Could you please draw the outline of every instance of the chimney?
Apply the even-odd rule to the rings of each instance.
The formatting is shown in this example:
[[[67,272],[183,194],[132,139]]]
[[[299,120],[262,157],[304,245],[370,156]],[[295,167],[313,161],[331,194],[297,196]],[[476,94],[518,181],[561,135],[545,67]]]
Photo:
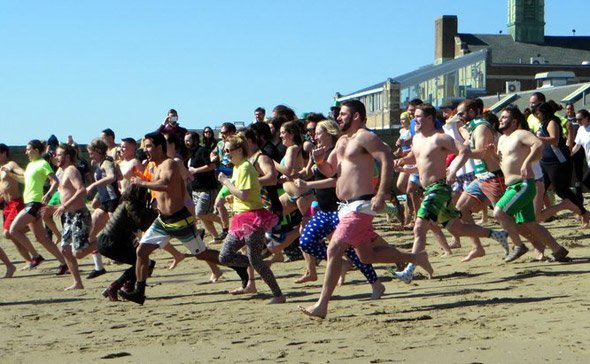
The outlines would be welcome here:
[[[544,17],[544,0],[508,0],[508,30],[510,34],[516,42],[539,44],[544,44],[544,28],[545,24]]]
[[[435,64],[439,64],[455,58],[455,43],[454,38],[457,34],[458,28],[458,20],[456,15],[442,15],[444,16],[437,17],[435,21]]]

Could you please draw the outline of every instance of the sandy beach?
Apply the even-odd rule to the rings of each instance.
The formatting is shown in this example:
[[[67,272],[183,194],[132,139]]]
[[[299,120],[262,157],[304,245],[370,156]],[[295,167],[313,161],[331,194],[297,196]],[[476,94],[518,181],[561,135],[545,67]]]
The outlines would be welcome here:
[[[318,299],[326,262],[320,264],[318,281],[302,285],[292,283],[303,271],[303,261],[275,264],[273,269],[288,300],[284,305],[266,305],[271,293],[262,281],[257,281],[258,295],[232,296],[226,292],[239,286],[235,272],[226,269],[221,283],[206,283],[210,273],[204,263],[188,257],[173,271],[166,270],[171,257],[162,251],[156,254],[157,265],[147,291],[148,299],[143,307],[127,302],[109,302],[100,293],[126,267],[118,265],[107,265],[109,273],[92,280],[84,280],[85,290],[63,291],[71,282],[71,276],[55,277],[57,262],[50,259],[32,271],[17,271],[13,279],[0,279],[0,363],[65,363],[69,362],[142,363],[240,363],[263,362],[296,363],[590,363],[590,230],[581,230],[572,215],[566,214],[546,225],[561,244],[569,248],[572,261],[568,263],[535,262],[531,252],[514,263],[504,264],[502,250],[497,243],[484,238],[487,255],[466,264],[459,261],[470,250],[468,241],[450,257],[442,257],[434,240],[430,237],[428,248],[435,273],[433,280],[426,279],[420,273],[410,285],[391,279],[383,264],[375,266],[387,289],[381,300],[370,301],[371,289],[358,271],[349,272],[345,286],[337,288],[326,319],[311,319],[298,311],[298,305],[309,305]],[[378,217],[376,225],[390,243],[406,249],[410,247],[411,231],[394,231],[383,217]],[[2,238],[1,245],[15,261],[17,257],[13,244]],[[83,277],[93,268],[88,257],[80,263]]]

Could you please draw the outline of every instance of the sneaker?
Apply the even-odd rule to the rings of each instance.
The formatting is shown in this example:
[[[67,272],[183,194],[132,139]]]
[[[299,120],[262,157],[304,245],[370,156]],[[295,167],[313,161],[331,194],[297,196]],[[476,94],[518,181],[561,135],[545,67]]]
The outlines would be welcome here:
[[[523,255],[528,252],[528,248],[524,245],[520,245],[522,246],[515,246],[511,253],[505,257],[505,262],[511,262],[517,259]]]
[[[29,269],[32,269],[36,267],[42,263],[42,262],[46,260],[40,255],[36,256],[38,257],[33,257],[29,266]]]
[[[129,293],[122,290],[118,292],[121,297],[122,298],[129,301],[134,302],[141,305],[144,303],[146,298],[145,295],[135,290]]]
[[[560,247],[560,249],[551,255],[548,259],[552,262],[567,262],[571,260],[571,258],[566,257],[568,256],[569,252],[566,248],[562,247]]]
[[[88,274],[87,279],[92,279],[100,276],[106,273],[106,271],[104,268],[100,270],[96,270],[94,269]]]
[[[224,230],[213,239],[218,242],[225,240],[224,239],[227,237],[228,233],[229,232]]]
[[[55,274],[59,276],[62,275],[69,274],[70,272],[66,264],[61,264],[63,265],[59,265],[58,270],[59,271]]]

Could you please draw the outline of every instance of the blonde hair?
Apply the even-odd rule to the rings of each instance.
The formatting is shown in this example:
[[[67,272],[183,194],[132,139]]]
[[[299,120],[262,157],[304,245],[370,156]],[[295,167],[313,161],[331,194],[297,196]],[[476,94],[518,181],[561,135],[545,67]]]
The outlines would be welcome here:
[[[243,156],[243,157],[247,157],[248,155],[248,146],[245,138],[242,133],[238,133],[240,134],[235,134],[231,136],[230,136],[226,139],[224,147],[227,147],[228,143],[229,144],[233,147],[230,149],[236,149],[238,148],[242,150]]]
[[[316,128],[318,127],[322,129],[327,133],[332,136],[334,144],[339,137],[340,137],[341,133],[340,129],[338,125],[334,120],[327,119],[321,121],[317,123]]]

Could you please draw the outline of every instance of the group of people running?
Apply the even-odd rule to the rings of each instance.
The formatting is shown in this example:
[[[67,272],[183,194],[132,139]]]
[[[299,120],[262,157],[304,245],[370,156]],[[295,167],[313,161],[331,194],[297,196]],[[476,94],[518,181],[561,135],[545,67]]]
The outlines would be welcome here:
[[[133,138],[124,138],[116,145],[114,131],[107,129],[87,146],[92,168],[81,162],[77,146],[72,141],[49,148],[36,139],[25,146],[29,162],[24,170],[10,159],[9,148],[0,143],[0,189],[4,213],[4,236],[13,241],[29,270],[44,262],[26,234],[29,229],[42,246],[59,261],[58,274],[71,273],[74,283],[65,289],[83,289],[78,260],[92,253],[95,265],[88,279],[106,273],[100,256],[131,266],[102,292],[109,300],[123,299],[141,304],[146,300],[146,282],[157,263],[149,257],[159,247],[173,255],[172,269],[189,255],[206,262],[211,270],[211,282],[217,282],[223,273],[218,265],[231,267],[240,276],[241,285],[232,294],[256,293],[256,275],[268,285],[273,297],[269,303],[284,303],[286,299],[271,268],[273,263],[284,261],[283,251],[298,243],[305,261],[305,270],[295,283],[317,281],[317,261],[327,260],[323,287],[318,301],[309,307],[299,307],[304,314],[324,318],[334,289],[354,264],[371,285],[373,300],[381,297],[385,290],[372,265],[380,262],[391,266],[390,273],[409,284],[418,266],[430,277],[434,274],[426,250],[426,233],[431,229],[446,255],[460,246],[460,236],[470,237],[473,247],[464,262],[486,255],[479,238],[491,238],[501,245],[507,262],[514,261],[528,251],[520,236],[529,240],[536,250],[535,260],[567,261],[569,252],[539,223],[565,208],[578,214],[583,224],[589,223],[582,196],[569,188],[573,167],[572,157],[581,149],[590,153],[590,129],[588,112],[582,109],[575,114],[576,123],[558,116],[556,105],[546,102],[542,93],[531,96],[531,114],[527,120],[517,107],[508,106],[497,117],[474,100],[465,100],[440,114],[433,106],[412,99],[402,117],[402,128],[395,153],[366,127],[366,109],[360,101],[350,100],[333,109],[332,118],[313,113],[298,121],[292,109],[279,104],[268,119],[263,108],[255,109],[255,123],[238,131],[232,123],[223,123],[218,142],[211,128],[205,128],[202,136],[179,126],[177,112],[171,109],[161,126],[138,142]],[[373,217],[390,203],[402,224],[412,223],[415,241],[411,251],[402,251],[386,241],[373,230]],[[470,214],[490,208],[502,229],[498,231],[475,224]],[[1,249],[0,258],[6,265],[6,277],[12,277],[16,268]],[[211,249],[204,241],[206,233],[223,244],[220,250]],[[550,186],[562,200],[552,206],[546,197]],[[52,242],[43,224],[44,220],[61,244],[61,250]],[[175,237],[190,253],[182,253],[169,243]],[[449,245],[439,225],[445,226],[455,239]],[[397,197],[399,192],[407,194],[405,212]],[[61,219],[61,231],[52,225],[53,217]],[[582,183],[590,185],[590,177],[583,175]],[[18,184],[25,184],[22,195]]]

